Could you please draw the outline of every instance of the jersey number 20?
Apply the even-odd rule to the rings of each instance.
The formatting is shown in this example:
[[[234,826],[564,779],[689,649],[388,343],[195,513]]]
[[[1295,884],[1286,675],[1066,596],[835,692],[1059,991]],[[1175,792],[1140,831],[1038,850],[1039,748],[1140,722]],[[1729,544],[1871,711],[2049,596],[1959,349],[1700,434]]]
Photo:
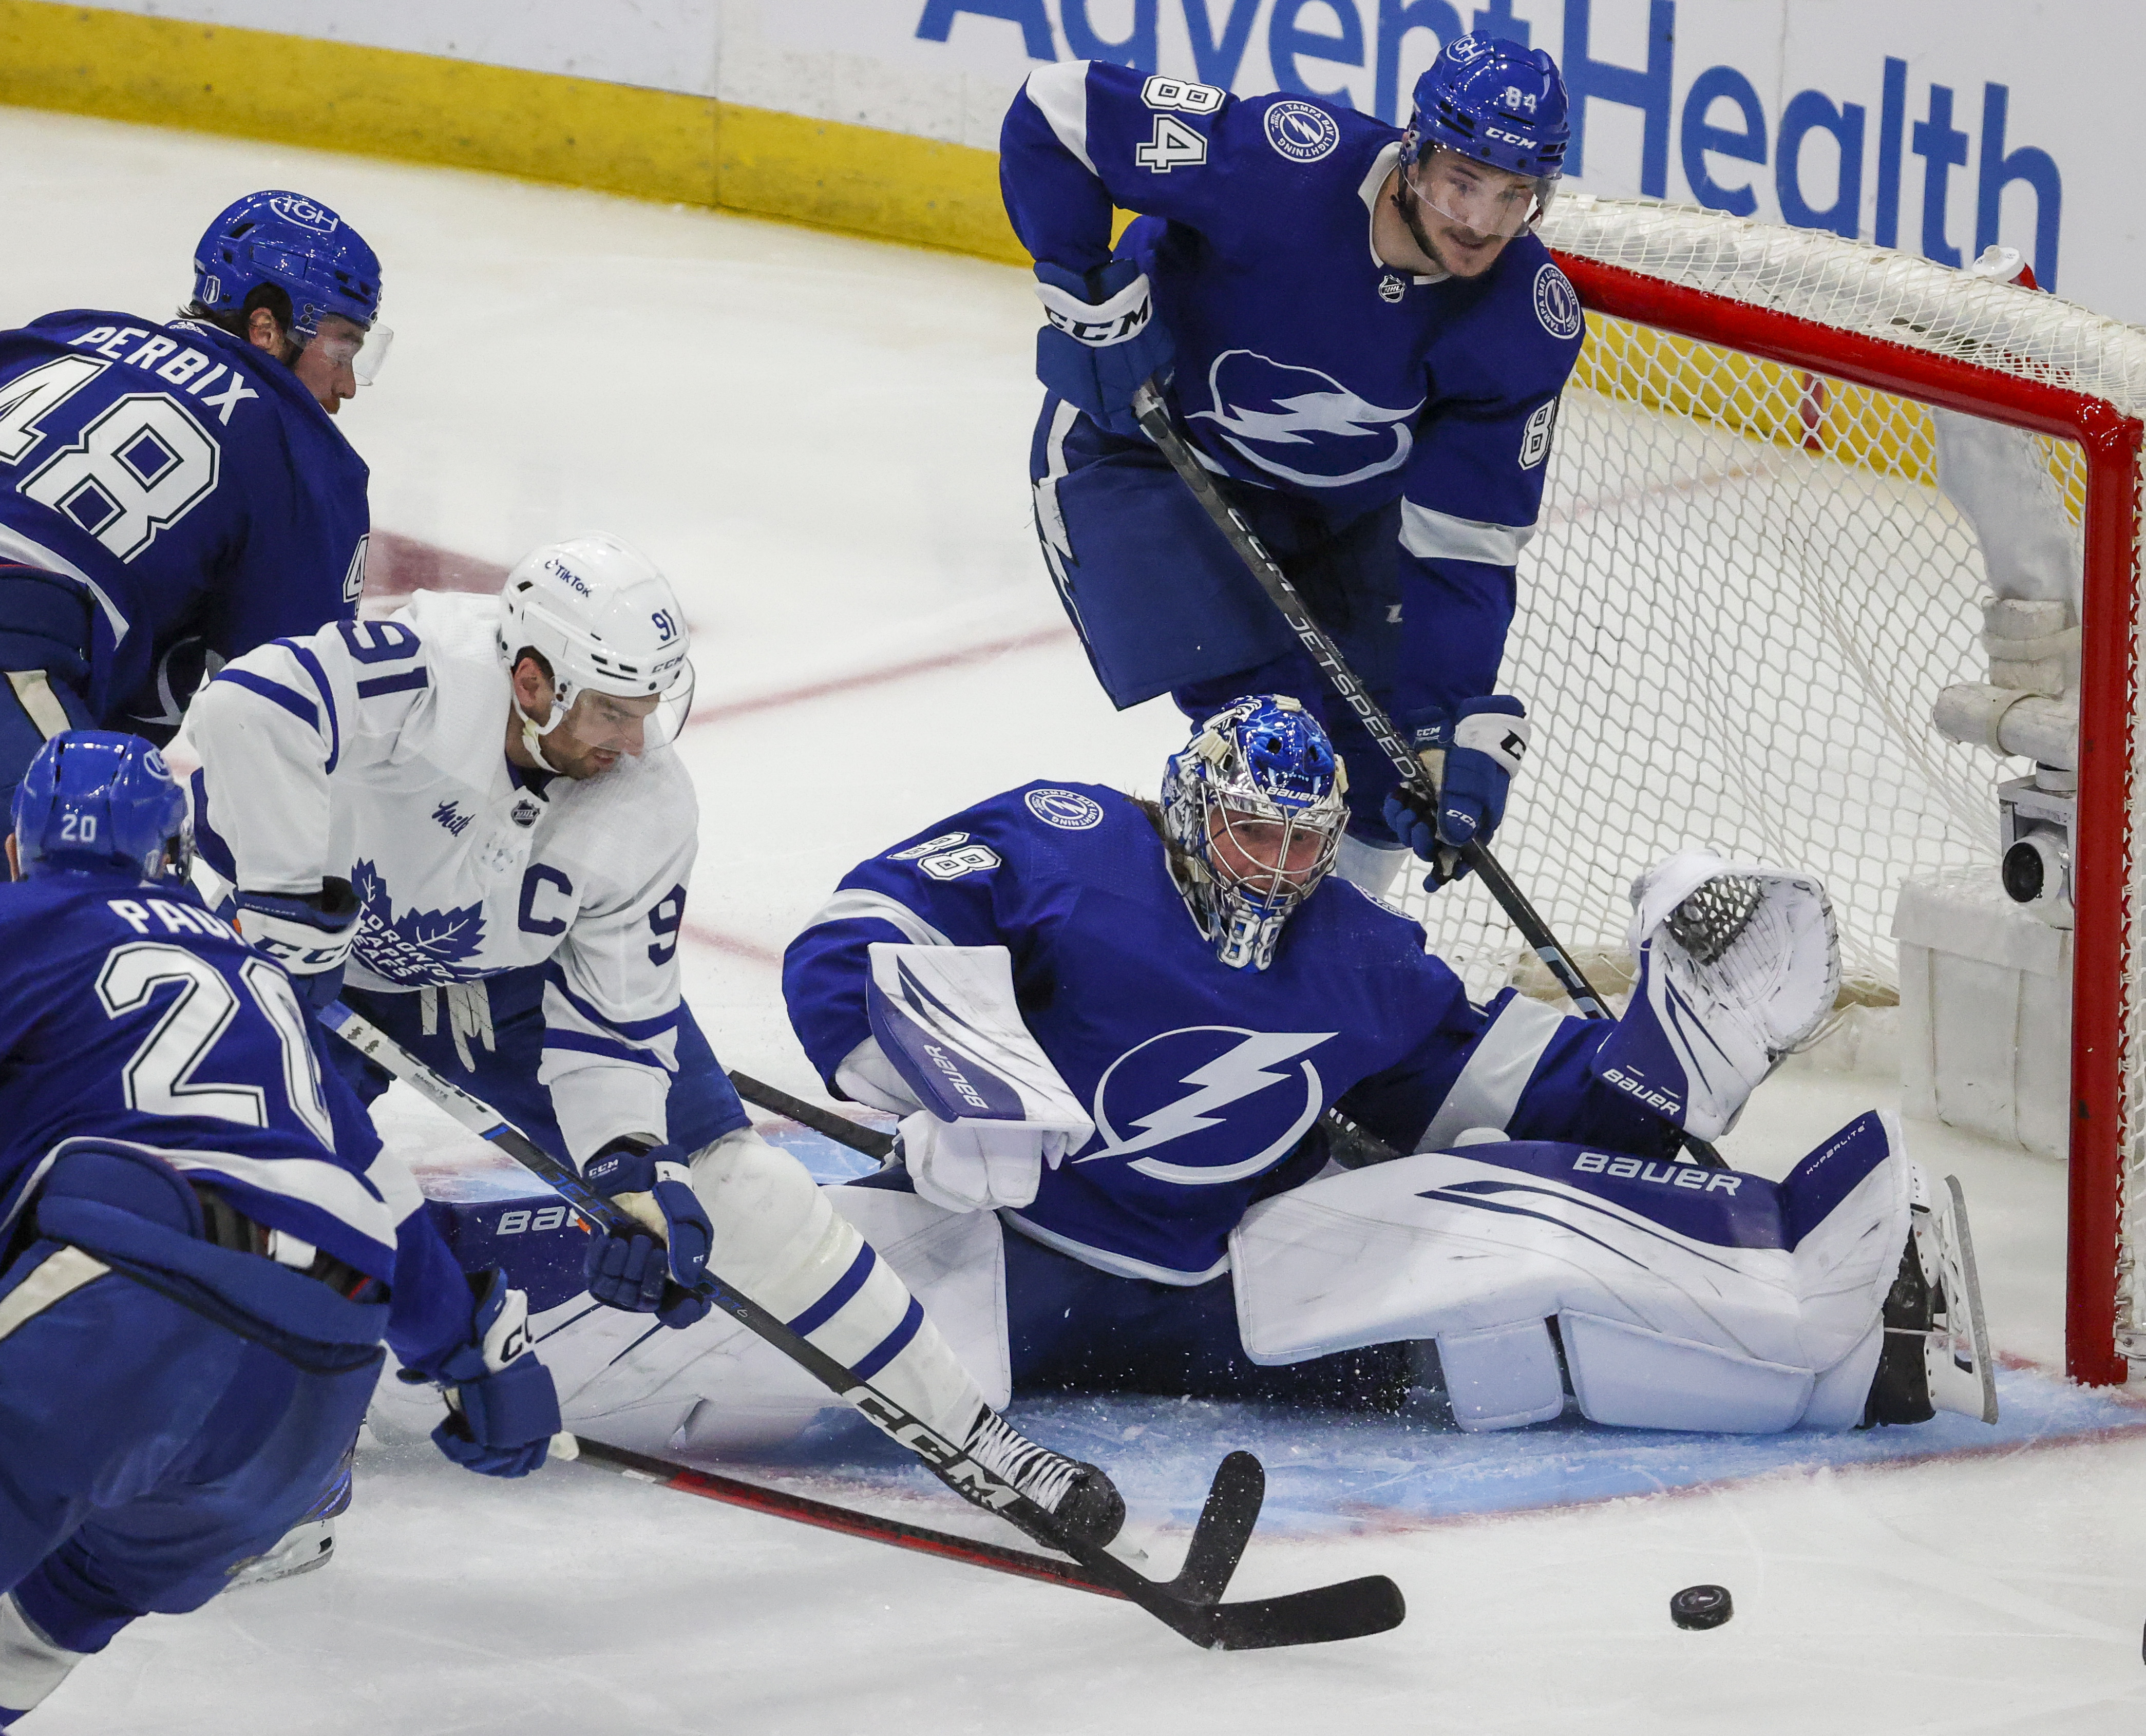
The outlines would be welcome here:
[[[122,1074],[126,1105],[140,1112],[172,1115],[205,1115],[253,1127],[268,1126],[266,1091],[258,1085],[214,1083],[196,1080],[196,1070],[242,1010],[231,982],[207,959],[187,949],[162,942],[136,942],[116,947],[107,956],[95,987],[108,1017],[117,1018],[141,1010],[160,989],[176,985],[178,990],[155,1029],[127,1062]],[[253,1002],[277,1036],[282,1052],[284,1093],[292,1111],[322,1145],[333,1150],[333,1131],[302,1011],[290,983],[276,965],[258,957],[247,960],[237,972]]]

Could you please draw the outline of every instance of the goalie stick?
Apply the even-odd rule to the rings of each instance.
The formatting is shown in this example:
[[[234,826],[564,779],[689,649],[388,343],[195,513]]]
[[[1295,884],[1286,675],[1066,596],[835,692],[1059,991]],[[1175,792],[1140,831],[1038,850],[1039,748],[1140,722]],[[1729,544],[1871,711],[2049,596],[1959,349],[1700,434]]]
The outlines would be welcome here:
[[[1436,812],[1437,794],[1420,760],[1344,658],[1296,588],[1207,470],[1199,462],[1169,411],[1157,379],[1151,377],[1135,392],[1131,407],[1140,427],[1170,464],[1246,567],[1342,702],[1356,716],[1392,765],[1406,794],[1426,812]],[[1461,858],[1479,875],[1528,945],[1558,980],[1583,1017],[1610,1020],[1614,1016],[1521,890],[1477,837],[1458,848]],[[1709,1168],[1728,1167],[1710,1144],[1685,1134],[1683,1140],[1695,1162]]]
[[[1009,1520],[1037,1541],[1071,1558],[1098,1584],[1142,1608],[1194,1644],[1215,1649],[1250,1649],[1320,1643],[1387,1632],[1405,1618],[1401,1592],[1389,1578],[1375,1575],[1267,1599],[1228,1604],[1219,1601],[1255,1527],[1264,1494],[1264,1469],[1250,1453],[1231,1453],[1219,1467],[1180,1575],[1168,1582],[1152,1580],[1105,1549],[1062,1530],[1052,1514],[746,1296],[706,1273],[700,1293],[803,1369],[916,1457],[962,1499]],[[586,1185],[571,1165],[550,1155],[489,1106],[444,1079],[343,1003],[332,1002],[319,1015],[329,1030],[551,1185],[591,1227],[608,1234],[651,1229]]]

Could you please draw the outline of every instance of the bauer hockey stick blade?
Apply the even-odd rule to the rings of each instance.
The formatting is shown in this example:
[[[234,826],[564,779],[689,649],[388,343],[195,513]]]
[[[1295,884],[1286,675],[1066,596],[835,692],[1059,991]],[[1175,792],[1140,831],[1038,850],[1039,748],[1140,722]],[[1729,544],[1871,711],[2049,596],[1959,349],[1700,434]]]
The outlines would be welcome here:
[[[1396,772],[1403,788],[1423,811],[1435,811],[1436,793],[1419,757],[1349,665],[1295,586],[1210,473],[1195,457],[1187,440],[1170,414],[1157,379],[1150,378],[1135,392],[1131,407],[1140,427],[1165,457],[1254,578],[1344,705],[1356,716]],[[1573,958],[1480,839],[1471,839],[1459,853],[1481,879],[1527,945],[1555,976],[1583,1016],[1599,1020],[1614,1017]],[[1709,1145],[1687,1135],[1684,1141],[1697,1161],[1709,1167],[1727,1167]]]
[[[1038,1542],[1072,1559],[1100,1586],[1135,1604],[1192,1642],[1211,1649],[1240,1649],[1320,1643],[1383,1632],[1397,1624],[1405,1613],[1398,1588],[1381,1576],[1236,1605],[1188,1598],[1144,1574],[1102,1547],[1064,1531],[1051,1512],[749,1298],[707,1272],[699,1289],[705,1299],[773,1346],[908,1451],[962,1499],[1010,1522]],[[551,1155],[481,1100],[452,1085],[347,1005],[337,1001],[320,1015],[327,1028],[552,1186],[592,1227],[608,1234],[661,1231],[631,1215],[610,1198],[589,1187],[571,1165]],[[1263,1474],[1248,1504],[1241,1489],[1210,1497],[1187,1552],[1225,1583],[1244,1544],[1228,1550],[1225,1542],[1240,1533],[1248,1539],[1263,1491]]]

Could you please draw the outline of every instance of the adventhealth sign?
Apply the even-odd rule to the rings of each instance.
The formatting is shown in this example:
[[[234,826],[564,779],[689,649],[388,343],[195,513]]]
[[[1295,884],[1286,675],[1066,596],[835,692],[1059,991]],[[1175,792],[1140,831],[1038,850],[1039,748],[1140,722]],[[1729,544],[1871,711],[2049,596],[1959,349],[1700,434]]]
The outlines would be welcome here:
[[[1576,99],[1568,181],[1603,193],[1674,198],[1900,247],[1954,266],[2000,238],[2027,252],[2045,287],[2059,283],[2064,191],[2058,152],[2074,123],[2082,129],[2080,155],[2098,168],[2109,152],[2089,142],[2094,117],[2131,113],[2116,62],[2138,66],[2146,32],[2128,4],[2037,5],[1984,0],[1495,0],[1479,7],[1436,0],[922,0],[915,37],[993,57],[1017,47],[1029,60],[1105,58],[1250,93],[1276,89],[1338,101],[1399,124],[1414,81],[1444,40],[1473,28],[1552,50]],[[2074,265],[2072,291],[2121,316],[2135,270],[2110,265],[2083,275]],[[2109,97],[2079,88],[2080,57],[2063,54],[2058,27],[2075,42],[2101,42],[2109,51]]]

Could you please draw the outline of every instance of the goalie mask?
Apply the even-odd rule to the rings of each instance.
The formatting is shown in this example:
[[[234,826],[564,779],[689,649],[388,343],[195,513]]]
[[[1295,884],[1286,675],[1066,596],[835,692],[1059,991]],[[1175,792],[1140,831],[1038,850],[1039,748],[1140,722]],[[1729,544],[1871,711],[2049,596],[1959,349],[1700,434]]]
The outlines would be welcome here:
[[[1168,761],[1160,802],[1175,874],[1192,915],[1224,965],[1267,970],[1285,920],[1330,870],[1345,820],[1345,776],[1321,725],[1293,697],[1275,696],[1244,698],[1205,721],[1185,749]]]
[[[525,742],[541,766],[559,770],[545,754],[543,741],[588,695],[631,701],[653,696],[659,703],[641,721],[641,746],[625,749],[634,753],[674,741],[690,711],[695,684],[686,619],[668,581],[648,559],[609,535],[590,533],[536,549],[514,567],[502,591],[497,650],[510,675],[525,652],[537,652],[552,673],[556,699],[541,723],[513,701]]]

